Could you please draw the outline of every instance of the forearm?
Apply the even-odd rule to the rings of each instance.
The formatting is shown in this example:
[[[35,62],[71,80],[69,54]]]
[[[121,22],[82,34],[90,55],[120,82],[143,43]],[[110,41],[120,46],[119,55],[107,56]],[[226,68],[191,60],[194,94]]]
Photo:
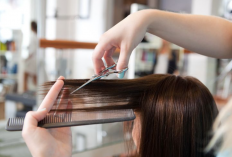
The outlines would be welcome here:
[[[146,19],[147,30],[148,32],[160,37],[173,43],[192,51],[208,56],[219,58],[232,58],[232,23],[228,21],[221,18],[210,16],[196,15],[180,14],[174,13],[155,10],[147,10],[143,12]]]

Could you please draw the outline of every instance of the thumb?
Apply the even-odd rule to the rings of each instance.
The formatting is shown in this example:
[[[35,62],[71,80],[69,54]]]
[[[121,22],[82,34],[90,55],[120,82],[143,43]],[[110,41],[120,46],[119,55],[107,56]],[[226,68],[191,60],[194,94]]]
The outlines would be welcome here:
[[[130,51],[125,49],[121,49],[120,55],[119,58],[116,69],[118,71],[120,71],[128,67],[129,60],[131,52]],[[118,74],[118,78],[122,79],[124,76],[126,72],[121,72],[123,73]]]
[[[31,111],[27,112],[24,122],[23,131],[26,130],[30,131],[30,129],[34,129],[37,128],[38,122],[42,120],[46,115],[48,111],[47,112],[46,108],[42,108],[44,109],[41,109],[37,111]]]

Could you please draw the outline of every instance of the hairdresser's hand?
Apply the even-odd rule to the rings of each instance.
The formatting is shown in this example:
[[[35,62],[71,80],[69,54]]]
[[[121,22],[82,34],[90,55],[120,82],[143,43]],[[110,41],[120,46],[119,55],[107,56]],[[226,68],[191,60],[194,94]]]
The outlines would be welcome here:
[[[50,110],[52,107],[64,83],[62,80],[65,77],[59,77],[59,78],[50,90],[43,101],[38,110],[39,111],[32,111],[28,112],[25,118],[24,126],[23,128],[22,135],[33,157],[41,157],[41,156],[45,157],[60,156],[64,157],[68,156],[70,157],[72,152],[72,137],[71,130],[69,127],[65,128],[47,129],[41,128],[42,127],[37,127],[38,122],[43,119]],[[67,106],[67,108],[71,106],[70,102]]]
[[[120,54],[118,62],[116,69],[121,70],[127,67],[128,67],[129,58],[132,51],[142,40],[143,39],[146,32],[147,26],[148,24],[144,17],[147,14],[143,14],[142,11],[140,11],[130,15],[122,21],[106,32],[101,37],[99,42],[94,51],[92,58],[94,66],[95,73],[99,75],[99,72],[105,68],[102,59],[103,56],[108,66],[115,64],[112,58],[112,55],[116,49],[117,48],[121,49],[120,50]],[[119,78],[121,78],[120,75]]]

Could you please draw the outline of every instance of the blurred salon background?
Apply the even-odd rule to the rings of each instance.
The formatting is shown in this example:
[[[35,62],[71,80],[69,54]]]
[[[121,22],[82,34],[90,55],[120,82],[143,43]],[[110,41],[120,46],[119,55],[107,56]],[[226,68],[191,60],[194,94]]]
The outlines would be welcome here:
[[[31,156],[29,151],[21,136],[21,132],[9,132],[5,131],[5,126],[8,118],[17,117],[24,117],[27,111],[32,110],[36,110],[41,101],[38,91],[39,86],[45,82],[54,80],[61,75],[69,79],[76,79],[91,78],[94,72],[91,57],[94,49],[101,35],[110,28],[130,14],[137,11],[150,8],[171,11],[173,12],[219,16],[227,19],[232,20],[232,0],[131,0],[0,0],[0,157],[24,157]],[[173,44],[153,35],[147,33],[143,40],[133,51],[130,59],[129,68],[125,78],[130,79],[144,76],[156,73],[166,73],[185,76],[187,75],[196,77],[207,86],[213,95],[219,108],[223,107],[231,96],[231,77],[232,61],[228,59],[214,59],[200,55]],[[125,152],[123,125],[122,123],[113,123],[76,127],[72,127],[73,139],[73,156],[83,157],[108,156],[119,156]],[[120,52],[116,51],[113,56],[115,61],[117,60]],[[116,75],[105,79],[117,79]]]

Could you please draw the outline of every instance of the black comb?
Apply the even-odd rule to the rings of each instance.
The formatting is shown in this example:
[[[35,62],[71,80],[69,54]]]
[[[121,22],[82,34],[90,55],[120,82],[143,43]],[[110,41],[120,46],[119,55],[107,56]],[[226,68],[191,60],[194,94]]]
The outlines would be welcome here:
[[[74,111],[71,113],[65,113],[61,114],[57,113],[56,115],[52,114],[48,115],[41,121],[38,124],[39,127],[48,128],[68,127],[73,126],[87,125],[96,124],[111,123],[115,122],[130,121],[135,119],[135,117],[134,113],[132,109],[127,109],[125,110],[117,110],[97,111],[88,111],[90,112],[84,111]],[[16,118],[9,118],[6,126],[6,130],[9,131],[21,131],[23,127],[24,121],[24,117],[18,117]]]

